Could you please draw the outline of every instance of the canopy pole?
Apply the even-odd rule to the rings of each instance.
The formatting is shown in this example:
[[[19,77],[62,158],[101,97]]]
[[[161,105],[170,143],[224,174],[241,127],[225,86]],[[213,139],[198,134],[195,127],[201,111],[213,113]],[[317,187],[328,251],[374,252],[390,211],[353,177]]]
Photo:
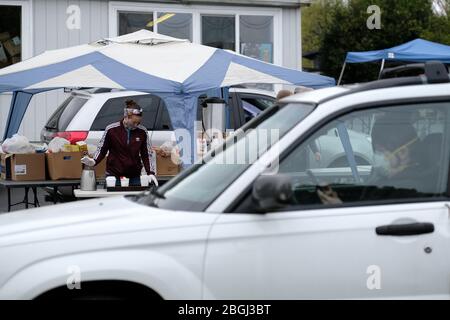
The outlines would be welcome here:
[[[381,68],[380,70],[378,79],[380,79],[385,66],[385,59],[382,59]]]
[[[339,86],[341,83],[344,73],[346,66],[346,62],[344,62],[343,67],[341,71],[341,72],[337,85]]]

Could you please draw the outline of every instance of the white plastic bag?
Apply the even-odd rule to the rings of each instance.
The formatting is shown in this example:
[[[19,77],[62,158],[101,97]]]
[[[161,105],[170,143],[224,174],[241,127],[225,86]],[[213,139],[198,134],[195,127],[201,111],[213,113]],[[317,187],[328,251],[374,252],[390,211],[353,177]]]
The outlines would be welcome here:
[[[90,144],[88,144],[87,146],[88,152],[88,154],[92,157],[94,157],[94,153],[95,154],[97,150],[97,146]]]
[[[36,153],[45,153],[48,149],[48,145],[45,143],[41,144],[34,144],[36,145],[31,144],[34,146]]]
[[[168,142],[163,143],[160,147],[160,149],[165,155],[169,156],[171,153],[174,147],[172,142],[166,141]]]
[[[65,144],[69,144],[71,143],[67,140],[63,138],[59,137],[54,137],[50,142],[48,146],[48,149],[53,153],[57,153],[62,151]]]
[[[16,154],[20,154],[35,153],[35,148],[32,146],[27,138],[18,134],[14,134],[13,137],[7,139],[3,142],[2,147],[2,148],[5,153]]]

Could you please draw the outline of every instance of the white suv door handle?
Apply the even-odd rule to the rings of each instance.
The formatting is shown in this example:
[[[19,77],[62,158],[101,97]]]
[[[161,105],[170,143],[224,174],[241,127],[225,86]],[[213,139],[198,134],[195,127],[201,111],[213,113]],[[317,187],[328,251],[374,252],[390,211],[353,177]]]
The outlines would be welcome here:
[[[435,228],[433,223],[429,223],[421,222],[423,223],[419,223],[401,224],[397,224],[381,226],[376,228],[377,235],[384,236],[409,236],[433,233]]]

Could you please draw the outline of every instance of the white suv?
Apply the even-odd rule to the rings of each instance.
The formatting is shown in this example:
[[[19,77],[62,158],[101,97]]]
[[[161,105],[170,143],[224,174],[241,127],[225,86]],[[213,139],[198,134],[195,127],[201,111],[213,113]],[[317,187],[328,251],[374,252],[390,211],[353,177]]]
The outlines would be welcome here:
[[[125,101],[132,98],[144,109],[144,115],[142,123],[148,130],[152,144],[158,146],[167,141],[174,141],[173,130],[166,105],[162,99],[154,95],[146,93],[133,91],[117,91],[105,89],[91,89],[72,92],[70,96],[59,106],[49,119],[41,132],[41,141],[48,142],[55,136],[65,137],[69,140],[84,140],[88,143],[96,145],[102,136],[106,126],[122,118]],[[229,100],[230,120],[228,129],[236,129],[240,127],[262,111],[275,103],[275,94],[271,91],[242,88],[230,88]]]
[[[245,134],[222,152],[215,150],[208,162],[193,166],[151,194],[84,201],[0,215],[0,299],[71,298],[257,299],[438,298],[450,299],[450,197],[449,190],[450,120],[450,85],[448,76],[427,79],[422,77],[388,80],[350,88],[336,87],[290,97],[280,106],[273,106],[243,127]],[[386,180],[374,180],[379,172],[377,166],[355,166],[352,144],[347,137],[349,128],[377,138],[373,142],[378,151],[379,133],[396,132],[381,142],[402,145],[390,154],[404,170],[377,176]],[[310,143],[335,130],[339,131],[340,143],[345,146],[348,163],[342,163],[340,168],[312,168],[303,160]],[[250,150],[243,147],[256,133],[267,136],[267,130],[278,130],[279,138],[268,144],[268,151],[260,153],[253,163],[224,163],[223,159],[233,159],[238,150]],[[390,169],[399,168],[390,162]],[[380,124],[387,126],[380,131]]]

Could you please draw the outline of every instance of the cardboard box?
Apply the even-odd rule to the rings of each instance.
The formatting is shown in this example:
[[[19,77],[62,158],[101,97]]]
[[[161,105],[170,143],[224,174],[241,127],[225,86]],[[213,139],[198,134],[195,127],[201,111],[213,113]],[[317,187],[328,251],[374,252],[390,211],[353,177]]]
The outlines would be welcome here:
[[[4,179],[16,181],[30,181],[45,180],[45,154],[41,153],[35,153],[31,154],[3,154],[1,157],[1,178]]]
[[[0,178],[3,180],[10,180],[11,178],[11,176],[10,167],[8,171],[7,170],[7,154],[1,154],[0,157]],[[10,160],[9,162],[9,167],[10,165]]]
[[[18,63],[22,61],[20,54],[19,56],[15,56],[11,58],[11,63],[13,64]]]
[[[21,45],[16,45],[12,39],[11,39],[4,42],[3,43],[4,48],[11,57],[16,56],[21,54]]]
[[[156,175],[159,176],[173,176],[177,175],[180,171],[181,170],[180,165],[173,162],[170,155],[168,156],[163,156],[161,152],[159,152],[159,148],[154,148],[154,156],[156,153]]]
[[[94,167],[95,172],[96,176],[96,179],[101,179],[105,178],[106,166],[107,157],[105,157],[101,162]]]
[[[1,32],[0,35],[0,42],[2,42],[10,39],[11,37],[9,33],[10,32]]]
[[[47,165],[47,169],[49,176],[50,180],[76,179],[81,179],[82,166],[81,162],[82,154],[81,152],[60,152],[58,153],[46,153]]]
[[[0,41],[0,62],[5,63],[9,62],[8,61],[8,58],[5,51],[3,44]]]

